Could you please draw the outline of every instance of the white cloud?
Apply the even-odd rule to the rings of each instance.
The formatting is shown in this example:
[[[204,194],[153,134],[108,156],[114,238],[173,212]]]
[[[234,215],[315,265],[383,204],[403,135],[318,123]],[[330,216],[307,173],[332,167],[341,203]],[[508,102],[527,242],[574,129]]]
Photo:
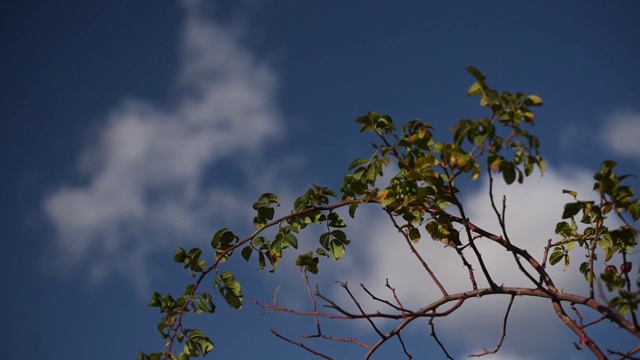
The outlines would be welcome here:
[[[274,98],[277,88],[277,78],[269,64],[263,63],[242,45],[240,31],[223,27],[202,15],[203,11],[199,1],[185,1],[186,16],[182,39],[178,97],[171,106],[153,104],[129,99],[112,111],[98,131],[95,141],[83,150],[79,167],[87,175],[85,184],[63,186],[48,195],[43,202],[43,210],[56,231],[55,241],[50,258],[56,268],[70,270],[86,265],[91,278],[98,280],[116,270],[129,279],[134,272],[134,285],[143,292],[147,291],[147,271],[144,261],[150,250],[161,248],[172,239],[186,240],[210,235],[212,218],[217,215],[227,219],[235,214],[244,214],[234,205],[242,194],[220,184],[231,182],[215,165],[221,160],[241,161],[249,156],[257,157],[268,141],[282,135],[283,125]],[[202,183],[204,173],[212,178],[214,185]],[[239,165],[237,171],[246,171],[246,166]]]
[[[348,228],[353,242],[349,250],[351,257],[331,274],[338,279],[348,280],[368,311],[394,311],[389,308],[368,300],[368,296],[358,288],[361,282],[379,297],[393,301],[393,294],[384,285],[387,278],[405,307],[416,309],[440,298],[441,294],[382,211],[361,209],[359,216],[365,223],[356,221]],[[573,200],[569,195],[561,193],[563,188],[577,191],[581,199],[594,199],[593,181],[590,173],[577,168],[563,167],[561,171],[550,167],[542,177],[534,175],[526,179],[525,184],[506,186],[501,179],[497,179],[494,194],[499,203],[504,193],[507,200],[507,226],[512,242],[527,249],[535,258],[540,259],[548,239],[559,239],[554,233],[556,223],[560,221],[564,204]],[[482,352],[482,347],[492,348],[498,342],[508,301],[506,297],[491,296],[467,300],[461,309],[450,316],[437,322],[444,342],[456,340],[456,349],[464,349],[466,354]],[[512,311],[504,351],[533,352],[544,342],[547,351],[560,348],[571,352],[572,336],[557,318],[549,301],[538,299],[516,298]],[[471,289],[468,273],[454,250],[432,240],[423,231],[423,239],[415,246],[450,294]],[[514,265],[511,254],[486,240],[480,240],[478,244],[484,260],[497,283],[507,286],[533,286]],[[473,223],[500,235],[500,230],[490,205],[487,189],[488,181],[475,183],[476,189],[463,199],[467,215]],[[549,270],[559,289],[589,294],[587,284],[576,271],[582,255],[575,251],[572,266],[564,273],[561,265],[551,266]],[[464,252],[475,269],[475,275],[480,287],[486,286],[481,270],[470,249]],[[330,294],[342,304],[353,304],[337,286]],[[395,326],[390,321],[386,326]],[[448,309],[449,304],[439,310]]]
[[[606,127],[603,133],[602,142],[619,154],[634,157],[640,160],[640,141],[637,140],[640,138],[640,113],[629,110],[622,110],[614,113],[607,118]]]

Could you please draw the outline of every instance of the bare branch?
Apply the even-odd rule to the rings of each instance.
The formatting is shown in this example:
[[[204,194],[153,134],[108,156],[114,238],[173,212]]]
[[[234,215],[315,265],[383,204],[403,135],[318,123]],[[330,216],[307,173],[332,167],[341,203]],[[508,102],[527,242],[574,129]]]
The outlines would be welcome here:
[[[485,351],[481,354],[472,354],[468,356],[470,357],[479,357],[490,354],[494,354],[498,352],[501,347],[506,336],[506,332],[508,317],[510,313],[511,308],[514,301],[515,295],[512,295],[509,302],[503,321],[502,335],[499,342],[494,350],[487,350],[486,348],[482,349]]]
[[[403,306],[400,302],[395,293],[395,289],[390,287],[387,279],[385,286],[386,286],[391,289],[391,290],[398,305],[392,304],[390,301],[382,299],[376,296],[362,284],[360,284],[360,285],[365,292],[374,300],[381,302],[395,309],[396,310],[403,312],[412,312],[403,307]]]
[[[541,280],[536,280],[523,266],[519,258],[515,252],[511,251],[511,249],[513,246],[509,238],[506,228],[506,197],[503,197],[502,207],[502,211],[499,211],[495,203],[493,192],[493,183],[494,181],[493,176],[489,167],[487,169],[489,180],[489,192],[490,202],[495,214],[498,219],[499,224],[502,232],[502,235],[507,245],[506,249],[510,251],[521,272],[535,284],[539,287],[541,287]]]
[[[430,336],[431,335],[442,350],[448,359],[453,360],[453,359],[437,336],[435,329],[434,318],[430,318],[428,323],[429,323],[431,330]]]
[[[303,342],[297,342],[290,339],[276,332],[275,330],[271,329],[271,333],[275,335],[277,337],[287,342],[302,348],[303,349],[307,351],[316,356],[321,357],[328,360],[333,360],[333,358],[319,352],[310,348],[302,343]]]
[[[447,293],[443,286],[425,261],[415,248],[409,236],[397,223],[393,215],[389,211],[388,214],[395,228],[402,234],[406,241],[412,252],[420,262],[431,278],[438,287],[443,295],[446,297]]]
[[[608,353],[612,355],[620,355],[620,360],[626,359],[633,360],[640,360],[640,357],[637,357],[631,356],[640,352],[640,345],[635,346],[633,349],[626,353],[621,352],[608,349],[607,350]]]
[[[348,294],[362,315],[365,315],[365,313],[359,302],[357,300],[348,287],[348,284],[345,282],[338,282],[345,290]],[[378,335],[382,337],[384,336],[380,330],[377,327],[371,318],[365,316],[366,320],[367,320]]]

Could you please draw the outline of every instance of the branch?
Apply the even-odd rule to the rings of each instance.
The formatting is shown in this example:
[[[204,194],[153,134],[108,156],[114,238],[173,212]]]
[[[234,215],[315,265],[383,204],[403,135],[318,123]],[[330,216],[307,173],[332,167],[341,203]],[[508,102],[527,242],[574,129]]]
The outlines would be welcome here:
[[[614,351],[607,348],[607,352],[610,354],[620,355],[622,357],[618,358],[621,360],[625,359],[634,360],[640,360],[640,357],[633,357],[632,355],[636,354],[636,353],[640,352],[640,345],[638,345],[628,352],[626,354],[618,351]]]
[[[172,352],[172,348],[179,331],[182,327],[183,316],[187,313],[187,309],[204,278],[211,272],[217,269],[222,260],[226,258],[229,253],[253,240],[256,236],[266,229],[279,224],[288,219],[314,211],[329,211],[363,201],[359,199],[349,199],[331,205],[312,207],[291,213],[280,218],[269,222],[253,232],[252,234],[221,252],[211,266],[201,272],[191,291],[186,298],[184,304],[177,312],[176,319],[173,323],[170,329],[170,334],[167,342],[165,345],[163,353],[163,360],[168,360]],[[367,202],[375,203],[375,200],[368,200]]]
[[[598,359],[603,360],[607,358],[594,341],[584,332],[582,328],[571,319],[566,313],[562,307],[558,299],[552,299],[553,306],[558,316],[565,324],[568,327],[580,338],[581,343],[584,343],[592,352]],[[640,337],[640,334],[636,334],[636,336]],[[588,298],[588,300],[593,300],[592,298]]]
[[[505,241],[508,246],[507,249],[511,252],[516,263],[521,272],[525,274],[526,277],[539,287],[541,287],[541,280],[536,280],[523,266],[521,262],[516,253],[510,250],[513,245],[510,240],[506,228],[506,199],[507,198],[503,197],[503,202],[502,211],[500,212],[497,207],[495,203],[493,192],[493,181],[494,181],[490,167],[487,167],[488,174],[489,178],[489,192],[490,202],[495,214],[496,214]]]
[[[328,360],[332,360],[334,359],[330,357],[312,349],[308,347],[301,342],[297,342],[290,339],[276,332],[275,330],[271,329],[271,333],[275,335],[277,337],[290,343],[300,347],[313,354]]]
[[[447,296],[447,292],[441,283],[437,278],[433,272],[425,261],[415,248],[409,236],[397,223],[393,215],[389,211],[388,214],[395,228],[402,234],[406,241],[412,252],[420,262],[431,278],[438,287],[443,295],[443,296]]]
[[[508,317],[515,297],[515,295],[512,295],[509,302],[505,315],[503,322],[502,336],[501,337],[499,342],[494,350],[490,351],[485,348],[483,353],[481,354],[472,354],[468,356],[470,357],[479,357],[484,356],[490,354],[494,354],[498,352],[498,351],[501,347],[506,336],[506,330]]]
[[[447,351],[446,349],[437,336],[435,330],[434,318],[433,317],[429,319],[429,324],[431,328],[431,332],[430,334],[445,354],[447,358],[448,359],[453,360],[453,359]]]

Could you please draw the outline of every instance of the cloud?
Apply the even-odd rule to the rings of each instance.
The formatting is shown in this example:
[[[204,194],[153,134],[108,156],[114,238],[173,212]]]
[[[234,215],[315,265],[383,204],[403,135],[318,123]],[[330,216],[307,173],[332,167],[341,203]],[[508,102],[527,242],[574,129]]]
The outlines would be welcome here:
[[[620,110],[610,115],[607,119],[605,128],[601,139],[604,145],[609,147],[617,153],[623,155],[633,157],[640,160],[640,142],[637,141],[640,136],[640,112],[628,110]]]
[[[357,285],[362,283],[377,296],[394,302],[393,293],[383,285],[388,280],[404,307],[416,309],[440,298],[441,294],[384,213],[375,209],[358,209],[360,219],[367,219],[364,223],[356,221],[347,228],[352,240],[346,263],[331,274],[343,281],[348,273],[350,285],[367,311],[394,311],[374,301],[367,301],[368,297]],[[521,185],[506,186],[501,179],[497,179],[494,194],[499,203],[506,196],[507,215],[506,219],[508,231],[512,242],[527,249],[536,259],[541,259],[547,239],[558,239],[554,232],[556,223],[560,221],[564,204],[573,200],[570,196],[561,192],[563,188],[577,191],[581,199],[593,200],[596,194],[592,191],[593,181],[590,173],[582,169],[565,166],[561,168],[548,168],[543,177],[532,175]],[[573,337],[556,316],[550,302],[542,299],[515,298],[504,352],[537,353],[541,343],[546,343],[543,353],[548,355],[554,351],[571,352]],[[461,309],[444,319],[437,320],[439,331],[446,343],[455,340],[457,349],[467,354],[481,352],[483,347],[491,348],[498,342],[502,329],[502,320],[509,301],[506,297],[491,296],[467,300]],[[423,239],[415,246],[449,293],[471,290],[468,272],[464,269],[455,251],[433,241],[423,232]],[[486,240],[480,240],[478,244],[484,260],[497,283],[507,286],[531,286],[531,284],[515,266],[510,253]],[[488,201],[488,181],[479,181],[463,200],[467,215],[472,222],[499,235],[501,231]],[[560,264],[549,268],[558,288],[588,295],[587,283],[576,271],[582,255],[576,250],[571,267],[565,272]],[[480,267],[468,249],[465,254],[476,270],[475,275],[480,287],[486,286]],[[352,304],[342,290],[335,287],[330,295],[342,304]],[[397,323],[381,321],[386,332]],[[420,332],[427,331],[421,321]],[[537,332],[533,339],[530,332]],[[439,310],[447,310],[448,304]]]
[[[134,274],[134,285],[143,292],[147,292],[148,272],[145,260],[151,250],[161,248],[177,238],[182,242],[198,237],[210,235],[212,217],[227,219],[245,213],[236,205],[241,194],[219,165],[221,161],[241,162],[251,157],[257,158],[267,144],[281,136],[284,131],[280,113],[275,103],[278,79],[271,66],[263,62],[242,45],[241,31],[224,27],[202,15],[204,10],[199,1],[185,1],[186,15],[180,49],[181,67],[178,72],[176,101],[169,106],[128,99],[111,111],[96,133],[95,140],[83,149],[79,165],[86,181],[79,185],[62,185],[43,199],[43,211],[55,230],[55,240],[50,258],[54,267],[65,273],[86,265],[90,278],[98,280],[115,271],[129,278]],[[246,175],[247,166],[237,166],[237,170]],[[205,174],[210,181],[202,181]]]

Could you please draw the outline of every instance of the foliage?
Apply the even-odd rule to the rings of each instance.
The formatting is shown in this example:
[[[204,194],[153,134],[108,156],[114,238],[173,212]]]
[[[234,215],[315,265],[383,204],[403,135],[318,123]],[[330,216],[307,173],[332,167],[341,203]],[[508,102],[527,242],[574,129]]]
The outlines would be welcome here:
[[[477,357],[498,351],[506,334],[506,323],[515,296],[529,296],[546,298],[558,316],[577,337],[576,348],[586,347],[598,358],[606,358],[604,350],[588,334],[590,324],[583,324],[581,311],[590,311],[613,323],[633,336],[640,337],[640,327],[637,320],[640,280],[628,256],[637,245],[638,230],[634,225],[640,217],[640,201],[635,196],[633,189],[624,183],[628,175],[616,175],[614,161],[604,161],[594,176],[597,201],[583,200],[574,190],[563,190],[572,199],[564,207],[562,218],[555,229],[558,239],[547,243],[542,259],[536,259],[526,250],[513,244],[506,229],[504,200],[500,207],[493,197],[494,177],[499,174],[507,184],[520,183],[537,168],[544,173],[545,163],[539,153],[539,140],[528,129],[536,123],[531,109],[542,105],[541,97],[519,93],[499,92],[486,84],[484,74],[470,66],[468,71],[476,80],[468,90],[468,95],[480,98],[480,105],[488,109],[489,116],[475,120],[463,119],[452,127],[453,139],[447,143],[434,140],[431,124],[414,119],[397,128],[389,115],[370,112],[355,119],[363,132],[372,132],[377,138],[374,154],[368,158],[358,158],[351,163],[338,191],[314,185],[296,199],[289,214],[275,219],[275,207],[280,205],[279,197],[270,193],[263,194],[253,205],[255,231],[242,239],[226,227],[217,231],[211,241],[212,264],[202,259],[203,249],[177,250],[174,260],[184,266],[195,280],[176,298],[155,292],[149,305],[159,309],[163,317],[157,328],[166,342],[163,352],[146,355],[140,352],[138,359],[187,359],[204,355],[214,349],[213,342],[199,330],[185,327],[185,314],[215,313],[214,295],[201,288],[210,282],[229,306],[240,310],[244,300],[240,284],[229,270],[223,271],[223,264],[237,251],[247,261],[257,262],[259,268],[274,271],[286,253],[298,248],[298,234],[313,223],[325,229],[319,237],[317,251],[298,254],[295,263],[300,268],[313,300],[313,312],[304,314],[282,307],[274,297],[274,304],[258,304],[272,312],[282,311],[313,316],[318,330],[316,337],[353,343],[365,347],[367,359],[383,344],[394,337],[400,340],[406,356],[412,358],[402,339],[402,330],[411,320],[428,318],[433,337],[449,359],[449,352],[437,337],[433,319],[455,312],[468,298],[499,294],[510,298],[501,341],[494,350],[486,350]],[[441,299],[416,311],[404,308],[397,298],[395,303],[369,295],[397,311],[383,314],[386,318],[403,319],[401,325],[384,335],[372,321],[382,313],[353,313],[310,288],[308,274],[318,274],[322,258],[337,260],[344,257],[350,242],[344,230],[345,223],[336,210],[345,207],[352,218],[356,218],[358,208],[365,205],[378,207],[388,214],[390,225],[396,228],[425,270],[425,275],[441,290]],[[412,246],[426,233],[434,240],[453,248],[469,275],[469,290],[456,294],[449,294],[430,266]],[[489,181],[490,201],[502,233],[493,233],[476,225],[466,214],[457,185],[465,179],[477,180],[485,170]],[[476,242],[490,241],[504,248],[514,264],[530,281],[530,288],[496,285]],[[365,344],[353,338],[338,338],[321,332],[319,318],[367,319],[380,339],[373,344]],[[578,268],[588,283],[588,295],[565,293],[558,289],[547,271],[547,265],[563,264],[566,270],[575,254],[585,255],[585,259]],[[378,188],[380,178],[392,162],[397,165],[397,171],[382,189]],[[594,285],[604,284],[613,297],[605,302],[596,299]],[[272,331],[278,337],[318,356],[330,357]],[[329,315],[316,310],[316,297],[322,300],[337,314]],[[629,357],[640,350],[636,348],[620,350],[606,349],[608,353]],[[624,260],[619,268],[608,263],[616,254]],[[595,262],[605,263],[606,267],[602,274],[595,274]],[[471,257],[481,266],[478,273],[466,258]],[[479,288],[476,278],[479,274],[489,287]],[[274,237],[266,238],[265,229],[276,229]],[[358,301],[343,282],[344,287],[356,305]],[[181,352],[174,354],[177,342],[184,344]],[[568,305],[578,318],[573,318],[565,312]]]

